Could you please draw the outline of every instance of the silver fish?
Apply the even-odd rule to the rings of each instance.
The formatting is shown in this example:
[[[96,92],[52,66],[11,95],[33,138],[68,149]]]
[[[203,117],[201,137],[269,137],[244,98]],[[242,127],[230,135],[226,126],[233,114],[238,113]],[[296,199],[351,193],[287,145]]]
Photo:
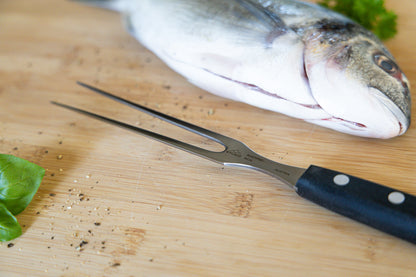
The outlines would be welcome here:
[[[122,13],[126,27],[131,34],[172,68],[197,86],[215,94],[301,119],[342,132],[365,137],[390,138],[403,134],[409,128],[411,104],[409,82],[385,46],[370,32],[342,15],[313,4],[290,0],[107,0],[78,0],[86,3],[116,10]]]

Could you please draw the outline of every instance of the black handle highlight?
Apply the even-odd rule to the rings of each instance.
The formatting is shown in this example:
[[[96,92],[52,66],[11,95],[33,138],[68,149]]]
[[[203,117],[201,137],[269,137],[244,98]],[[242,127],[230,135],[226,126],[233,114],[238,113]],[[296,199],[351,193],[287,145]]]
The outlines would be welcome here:
[[[328,209],[375,228],[400,238],[416,244],[416,197],[409,194],[346,174],[311,165],[305,172],[297,182],[296,186],[297,192],[300,196]]]

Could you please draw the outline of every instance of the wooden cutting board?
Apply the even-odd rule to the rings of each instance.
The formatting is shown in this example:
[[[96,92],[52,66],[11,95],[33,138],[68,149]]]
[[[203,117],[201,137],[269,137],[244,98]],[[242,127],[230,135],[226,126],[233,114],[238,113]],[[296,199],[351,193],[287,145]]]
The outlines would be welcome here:
[[[304,200],[280,182],[260,173],[243,169],[226,168],[135,134],[70,112],[49,104],[54,100],[74,105],[117,118],[133,124],[211,147],[215,146],[144,115],[86,91],[74,82],[79,80],[96,85],[129,99],[243,141],[256,151],[274,160],[303,167],[313,164],[340,170],[411,193],[416,195],[416,130],[413,124],[405,135],[389,140],[365,139],[342,134],[281,115],[218,97],[196,88],[175,73],[124,31],[118,14],[68,1],[38,0],[2,0],[0,8],[0,152],[12,154],[35,162],[46,169],[46,176],[33,201],[18,218],[25,233],[13,242],[0,244],[0,276],[385,276],[415,276],[416,246],[337,215]],[[416,2],[412,0],[390,1],[386,5],[399,14],[399,35],[387,43],[414,87],[416,80],[416,38]]]

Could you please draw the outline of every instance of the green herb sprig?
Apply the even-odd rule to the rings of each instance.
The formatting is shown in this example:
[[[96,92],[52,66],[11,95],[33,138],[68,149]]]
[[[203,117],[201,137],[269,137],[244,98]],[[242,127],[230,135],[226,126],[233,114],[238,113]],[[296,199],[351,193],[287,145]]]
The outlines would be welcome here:
[[[397,32],[397,16],[393,11],[385,9],[384,0],[322,0],[317,3],[319,4],[340,13],[350,18],[360,24],[364,27],[371,31],[382,40],[386,40],[395,36]]]
[[[0,241],[8,241],[18,237],[22,234],[22,230],[15,217],[18,214],[24,210],[31,201],[38,188],[46,171],[41,167],[25,160],[11,155],[0,154]]]

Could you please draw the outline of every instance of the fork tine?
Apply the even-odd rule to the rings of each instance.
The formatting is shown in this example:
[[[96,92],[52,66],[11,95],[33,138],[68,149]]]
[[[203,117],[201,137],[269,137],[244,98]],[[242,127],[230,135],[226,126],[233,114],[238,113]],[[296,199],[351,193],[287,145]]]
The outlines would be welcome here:
[[[88,89],[101,95],[123,104],[133,108],[141,111],[150,115],[177,126],[197,134],[215,141],[225,146],[235,140],[231,138],[212,131],[206,129],[196,125],[186,122],[174,117],[170,116],[149,108],[130,101],[117,96],[105,91],[79,81],[76,83]]]
[[[71,106],[57,102],[51,101],[52,104],[86,115],[104,122],[112,124],[138,133],[169,145],[191,153],[202,157],[207,158],[215,162],[222,163],[224,162],[220,158],[222,152],[218,152],[212,151],[195,146],[154,132],[138,127],[134,126],[106,117]]]

